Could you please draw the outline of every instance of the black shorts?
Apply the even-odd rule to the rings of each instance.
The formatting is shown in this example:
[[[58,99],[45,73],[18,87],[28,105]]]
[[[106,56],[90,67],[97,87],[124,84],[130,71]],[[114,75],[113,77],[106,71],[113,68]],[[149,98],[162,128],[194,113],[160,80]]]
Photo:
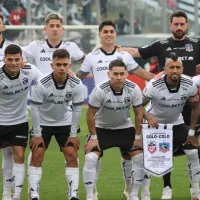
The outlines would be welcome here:
[[[178,125],[174,125],[173,128],[173,147],[174,155],[175,153],[179,148],[184,150],[185,149],[197,149],[197,148],[190,144],[187,144],[183,146],[183,143],[185,143],[187,139],[188,133],[188,128],[185,124],[182,124]]]
[[[126,152],[130,152],[132,147],[133,147],[133,143],[135,139],[135,128],[133,127],[122,129],[110,130],[112,129],[104,129],[96,127],[97,139],[98,137],[99,144],[101,151],[101,156],[103,156],[103,151],[110,148],[115,147],[121,148],[120,149],[120,150]],[[94,151],[97,151],[97,149],[94,149]]]
[[[55,138],[57,142],[60,147],[60,148],[65,147],[65,145],[67,141],[69,136],[70,136],[71,126],[69,125],[67,126],[41,126],[42,130],[41,129],[42,137],[43,139],[45,144],[45,148],[47,149],[51,140],[52,136],[55,136]],[[70,142],[67,146],[73,146]],[[38,146],[41,147],[43,147],[42,144]],[[31,131],[30,132],[31,134]]]
[[[0,148],[4,148],[8,146],[20,146],[25,147],[27,146],[28,138],[28,122],[23,123],[14,125],[0,125]]]

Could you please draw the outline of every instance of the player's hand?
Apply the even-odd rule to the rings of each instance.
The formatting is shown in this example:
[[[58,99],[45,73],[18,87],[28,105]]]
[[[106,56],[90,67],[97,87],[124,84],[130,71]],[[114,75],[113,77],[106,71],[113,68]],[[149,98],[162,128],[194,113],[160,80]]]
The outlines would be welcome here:
[[[45,144],[43,138],[41,137],[35,137],[33,136],[30,141],[29,144],[30,147],[32,151],[35,151],[38,147],[41,143],[42,145],[45,149]]]
[[[161,72],[155,76],[154,77],[155,80],[157,80],[161,79],[162,75],[164,75],[166,73],[163,71]]]
[[[85,146],[85,152],[87,153],[91,152],[91,150],[95,147],[100,151],[101,151],[99,145],[98,140],[96,139],[90,139],[86,145]]]
[[[143,148],[143,146],[142,139],[135,139],[133,145],[132,149],[137,148]]]
[[[155,116],[149,113],[146,113],[145,117],[148,122],[149,126],[152,127],[158,127],[159,125],[159,124]]]
[[[186,141],[183,145],[183,146],[187,144],[192,144],[193,146],[198,148],[199,144],[198,146],[198,142],[195,136],[187,136],[187,140]]]
[[[67,73],[68,73],[68,75],[72,78],[74,78],[75,75],[74,72],[69,69]]]
[[[66,147],[70,142],[74,147],[77,152],[79,150],[80,142],[78,138],[76,137],[71,137],[69,136],[67,141],[65,145]]]

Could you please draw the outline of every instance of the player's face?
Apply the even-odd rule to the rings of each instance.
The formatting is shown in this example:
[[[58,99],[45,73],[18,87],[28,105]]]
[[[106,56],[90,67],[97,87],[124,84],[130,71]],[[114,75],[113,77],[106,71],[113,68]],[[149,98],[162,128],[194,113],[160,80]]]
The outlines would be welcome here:
[[[169,62],[166,62],[165,68],[164,68],[168,78],[172,83],[178,83],[180,79],[181,75],[183,72],[183,68],[182,64],[178,59],[177,61],[169,60]]]
[[[188,23],[187,23],[185,18],[183,17],[173,17],[172,23],[170,23],[170,28],[174,37],[177,39],[182,39],[185,35],[188,27]]]
[[[113,44],[114,45],[115,40],[116,36],[116,32],[113,26],[104,26],[102,30],[99,32],[99,36],[102,44],[103,45]]]
[[[5,29],[5,27],[1,18],[0,19],[0,35]]]
[[[23,59],[20,53],[16,53],[18,54],[8,54],[4,57],[3,61],[4,61],[6,66],[5,68],[6,72],[10,75],[15,75],[19,72],[21,67],[22,67],[23,63]]]
[[[59,22],[61,21],[56,19],[53,19],[49,20],[49,21],[44,28],[44,29],[47,34],[48,39],[52,39],[56,40],[57,39],[61,39],[62,35],[64,31],[64,28],[61,22]]]
[[[70,65],[70,60],[67,58],[56,58],[58,57],[54,58],[51,64],[55,76],[60,78],[65,77],[67,76],[67,72],[69,71],[71,64]]]
[[[111,85],[117,87],[123,87],[125,80],[126,79],[128,74],[124,67],[118,66],[114,67],[113,66],[112,70],[110,70],[108,71],[108,75],[110,79]]]

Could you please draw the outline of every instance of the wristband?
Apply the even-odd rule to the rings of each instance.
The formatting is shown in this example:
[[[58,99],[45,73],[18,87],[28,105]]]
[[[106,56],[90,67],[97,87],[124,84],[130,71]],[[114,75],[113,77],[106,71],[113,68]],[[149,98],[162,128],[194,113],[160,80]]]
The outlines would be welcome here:
[[[195,130],[189,129],[188,136],[194,136],[195,132]]]
[[[94,135],[90,135],[90,139],[97,139],[97,135],[96,134]]]
[[[141,136],[139,135],[135,135],[135,139],[141,139]]]

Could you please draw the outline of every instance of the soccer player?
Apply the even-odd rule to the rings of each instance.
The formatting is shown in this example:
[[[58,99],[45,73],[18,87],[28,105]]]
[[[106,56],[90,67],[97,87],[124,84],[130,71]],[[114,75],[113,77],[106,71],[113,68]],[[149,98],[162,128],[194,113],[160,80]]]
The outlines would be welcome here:
[[[19,200],[22,189],[25,174],[24,157],[25,148],[27,144],[28,138],[28,121],[27,100],[27,96],[30,85],[33,80],[37,80],[41,75],[39,71],[35,66],[31,65],[26,65],[22,68],[23,63],[22,52],[21,48],[17,45],[11,44],[5,48],[5,56],[3,60],[4,64],[0,71],[0,94],[1,98],[0,105],[0,148],[4,149],[5,148],[10,146],[12,147],[14,164],[12,168],[10,165],[7,166],[10,172],[12,170],[12,174],[11,181],[14,180],[14,193],[13,200]],[[11,200],[11,188],[4,188],[8,185],[6,183],[4,186],[3,200]]]
[[[152,56],[157,56],[160,66],[160,71],[162,71],[166,60],[169,56],[172,51],[176,53],[183,63],[184,68],[183,73],[190,76],[196,76],[196,71],[199,72],[200,56],[200,42],[199,40],[185,35],[188,28],[188,18],[184,11],[176,11],[171,14],[169,26],[172,32],[172,37],[168,38],[154,42],[151,44],[144,47],[138,49],[136,48],[122,48],[123,51],[127,51],[135,57],[141,57],[146,59]],[[163,192],[162,199],[172,199],[172,192],[170,178],[170,173],[164,176],[164,188]],[[183,115],[184,121],[187,126],[190,126],[191,106],[189,105],[185,105],[183,111]]]
[[[128,73],[131,74],[135,74],[140,77],[146,80],[149,80],[154,77],[154,75],[142,69],[135,61],[129,53],[125,52],[121,52],[117,51],[117,47],[115,46],[116,32],[116,27],[114,23],[110,20],[104,20],[99,26],[99,36],[101,41],[102,47],[95,51],[90,53],[86,56],[84,61],[77,75],[80,79],[84,79],[91,71],[94,76],[95,86],[105,81],[110,79],[107,74],[108,70],[108,66],[111,61],[117,59],[121,59],[126,64]],[[123,197],[128,200],[129,200],[129,195],[131,187],[131,180],[132,162],[131,157],[122,150],[121,149],[122,155],[122,170],[124,174],[125,185],[125,189],[123,193]],[[97,176],[100,169],[99,161],[97,164]],[[97,192],[95,192],[95,200],[98,200],[97,196]]]
[[[86,193],[86,200],[93,200],[94,196],[93,191],[95,186],[96,176],[96,166],[97,162],[103,155],[104,150],[114,147],[118,147],[129,154],[129,155],[134,161],[132,172],[134,171],[133,188],[130,197],[131,200],[139,200],[134,192],[136,187],[138,188],[144,178],[143,165],[143,157],[141,149],[134,148],[135,146],[139,147],[141,143],[140,137],[141,131],[141,125],[143,117],[142,96],[140,89],[136,84],[126,80],[127,74],[127,68],[124,62],[117,59],[110,62],[108,76],[109,76],[109,80],[102,83],[95,87],[92,92],[89,101],[89,105],[87,113],[87,122],[90,135],[88,142],[85,148],[86,153],[83,171],[83,176]],[[132,106],[135,114],[135,129],[133,126],[129,113],[131,105]],[[142,199],[144,195],[150,199],[149,193],[147,194],[142,193]]]
[[[182,62],[175,53],[171,53],[165,64],[164,70],[166,74],[162,78],[158,80],[153,79],[148,83],[143,91],[143,105],[145,105],[151,101],[151,104],[149,108],[147,108],[146,118],[152,115],[156,118],[149,123],[153,126],[158,126],[158,123],[165,124],[173,124],[173,147],[175,152],[178,148],[182,148],[187,157],[188,165],[188,172],[190,176],[191,188],[190,190],[192,199],[200,200],[199,181],[200,167],[197,148],[198,144],[196,139],[194,135],[196,127],[200,112],[200,108],[198,91],[196,85],[191,78],[182,74],[183,70],[183,66]],[[189,131],[185,124],[181,113],[184,106],[186,102],[190,103],[192,110],[191,116],[190,127]]]
[[[52,62],[52,58],[53,52],[57,49],[66,49],[70,54],[70,56],[73,60],[78,61],[83,61],[85,56],[84,54],[74,42],[66,41],[62,41],[62,36],[64,32],[63,22],[63,18],[64,17],[59,14],[55,13],[52,13],[48,14],[45,20],[46,25],[45,25],[44,29],[45,33],[46,31],[47,39],[40,40],[34,41],[27,45],[27,46],[23,47],[23,50],[26,56],[34,59],[36,65],[40,71],[44,74],[51,72],[52,72],[52,69],[50,63]]]
[[[32,150],[32,156],[31,163],[28,170],[30,191],[32,200],[39,200],[39,185],[42,175],[42,170],[41,166],[43,161],[45,152],[48,147],[52,136],[56,136],[55,137],[64,155],[67,162],[67,165],[65,174],[68,181],[68,200],[78,200],[79,171],[77,157],[78,157],[77,152],[79,148],[79,140],[77,137],[78,124],[80,119],[81,111],[81,106],[84,100],[84,92],[82,82],[77,77],[71,78],[67,73],[71,65],[69,52],[65,49],[58,49],[54,51],[51,65],[53,70],[53,72],[41,78],[34,87],[31,99],[32,121],[33,128],[32,129],[32,137],[30,141],[30,146]],[[72,111],[68,106],[72,100]]]

